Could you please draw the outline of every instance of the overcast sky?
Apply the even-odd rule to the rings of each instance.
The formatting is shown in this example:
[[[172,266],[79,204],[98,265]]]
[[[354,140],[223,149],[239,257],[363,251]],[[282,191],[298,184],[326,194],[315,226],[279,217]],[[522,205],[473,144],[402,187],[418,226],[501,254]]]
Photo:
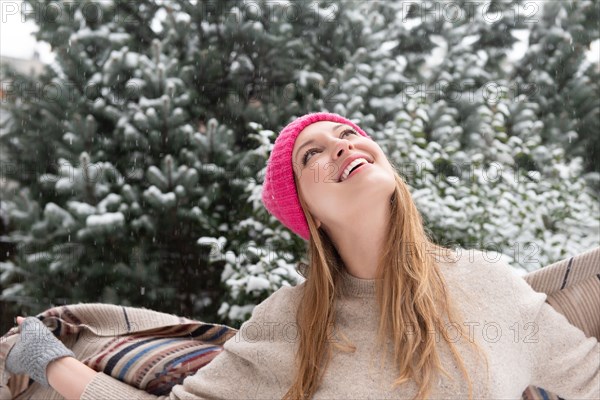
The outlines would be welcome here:
[[[53,57],[50,50],[50,46],[42,42],[38,43],[32,34],[36,29],[36,25],[31,21],[23,22],[19,11],[20,3],[15,1],[0,0],[0,56],[9,56],[19,58],[31,59],[36,49],[40,54],[41,60],[46,63],[52,61]]]
[[[20,12],[21,5],[18,1],[0,0],[0,56],[8,56],[12,57],[30,59],[36,50],[40,55],[42,62],[48,63],[52,61],[54,57],[50,50],[50,46],[45,43],[36,41],[32,34],[36,29],[36,25],[31,21],[23,22]],[[588,60],[593,61],[600,62],[600,41],[596,40],[592,45],[592,49],[588,53]],[[524,53],[526,49],[527,43],[523,42],[518,42],[513,49],[511,58],[516,59],[520,58]],[[520,40],[527,40],[526,35],[518,35]]]

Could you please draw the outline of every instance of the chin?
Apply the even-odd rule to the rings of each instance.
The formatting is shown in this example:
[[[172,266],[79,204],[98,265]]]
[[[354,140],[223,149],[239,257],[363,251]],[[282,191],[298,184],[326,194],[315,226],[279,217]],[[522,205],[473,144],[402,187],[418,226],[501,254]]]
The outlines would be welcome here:
[[[376,173],[366,177],[365,181],[366,185],[370,188],[375,192],[389,193],[391,195],[395,189],[396,183],[394,175],[387,173]]]
[[[384,180],[383,179],[370,181],[365,187],[365,189],[358,190],[352,195],[353,201],[351,202],[358,205],[359,209],[365,207],[371,207],[380,204],[389,204],[391,197],[395,190],[395,180],[390,181],[389,178]]]

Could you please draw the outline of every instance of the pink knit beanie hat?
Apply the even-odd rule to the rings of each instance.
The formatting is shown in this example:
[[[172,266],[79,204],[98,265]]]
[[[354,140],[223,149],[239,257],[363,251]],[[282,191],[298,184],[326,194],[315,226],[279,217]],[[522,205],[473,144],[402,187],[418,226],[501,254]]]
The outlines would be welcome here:
[[[296,138],[304,128],[313,123],[320,121],[331,121],[346,124],[350,126],[363,136],[370,137],[362,129],[348,119],[333,113],[320,112],[307,114],[296,119],[284,127],[276,139],[268,161],[262,191],[262,200],[265,208],[283,224],[299,236],[308,241],[310,237],[309,227],[301,206],[294,180],[294,174],[292,156],[292,152]]]

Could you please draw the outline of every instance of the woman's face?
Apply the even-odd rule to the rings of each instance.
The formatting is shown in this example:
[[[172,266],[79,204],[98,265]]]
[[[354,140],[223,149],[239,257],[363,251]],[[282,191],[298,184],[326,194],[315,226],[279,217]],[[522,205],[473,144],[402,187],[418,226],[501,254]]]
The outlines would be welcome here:
[[[384,204],[388,205],[395,186],[394,170],[379,145],[369,138],[362,136],[350,126],[329,121],[319,121],[304,128],[296,139],[292,154],[294,170],[299,191],[307,204],[310,212],[317,222],[317,226],[323,224],[326,230],[330,227],[346,227],[348,223],[361,217],[366,209]],[[361,165],[348,174],[347,166]]]

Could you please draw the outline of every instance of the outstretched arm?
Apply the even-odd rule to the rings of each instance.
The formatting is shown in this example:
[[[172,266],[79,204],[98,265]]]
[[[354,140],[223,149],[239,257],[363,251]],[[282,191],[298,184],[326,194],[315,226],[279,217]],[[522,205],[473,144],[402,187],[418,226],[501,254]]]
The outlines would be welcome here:
[[[513,292],[516,302],[519,306],[524,324],[531,324],[535,329],[535,337],[523,344],[523,349],[532,370],[532,384],[551,391],[565,398],[592,399],[600,399],[600,345],[595,337],[586,337],[583,331],[570,323],[566,318],[545,302],[547,294],[536,292],[520,277],[512,276]]]
[[[155,396],[142,390],[137,389],[107,375],[93,370],[75,358],[73,352],[64,346],[40,320],[34,317],[27,318],[17,317],[17,322],[20,326],[20,335],[18,340],[10,351],[6,359],[6,366],[9,371],[16,374],[26,374],[45,387],[51,386],[54,390],[67,399],[115,399],[160,400],[164,399],[179,400],[176,392],[187,398],[200,399],[192,393],[188,393],[179,385],[175,386],[169,396]]]
[[[224,343],[222,352],[207,365],[200,369],[193,375],[189,376],[180,384],[174,386],[168,395],[158,397],[147,392],[126,384],[104,373],[94,371],[73,357],[58,358],[43,368],[50,385],[65,398],[88,400],[100,399],[105,400],[130,399],[134,400],[231,399],[282,398],[290,384],[293,356],[293,340],[284,338],[280,332],[290,325],[283,323],[294,316],[290,298],[291,288],[282,288],[253,309],[252,317],[244,323],[236,335]],[[56,341],[58,347],[63,346],[46,327],[42,322],[38,323],[47,332],[44,336],[49,341]],[[287,319],[282,321],[284,313]],[[14,370],[10,371],[16,373],[23,373]],[[18,341],[11,353],[19,343]],[[26,349],[31,347],[21,346]]]

